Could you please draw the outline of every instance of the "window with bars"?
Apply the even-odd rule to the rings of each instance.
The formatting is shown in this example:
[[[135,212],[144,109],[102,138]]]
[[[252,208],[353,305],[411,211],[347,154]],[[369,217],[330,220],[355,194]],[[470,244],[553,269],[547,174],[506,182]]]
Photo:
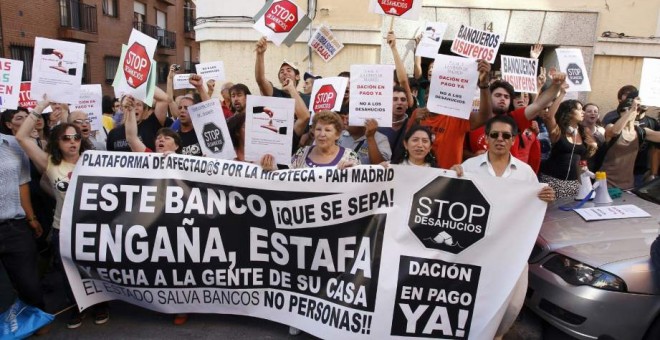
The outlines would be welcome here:
[[[105,59],[105,80],[107,84],[111,84],[114,80],[117,69],[119,66],[120,57],[108,56],[107,56],[103,59]]]
[[[32,64],[34,51],[34,48],[30,46],[10,45],[10,49],[11,59],[23,61],[22,81],[30,81],[31,79]]]

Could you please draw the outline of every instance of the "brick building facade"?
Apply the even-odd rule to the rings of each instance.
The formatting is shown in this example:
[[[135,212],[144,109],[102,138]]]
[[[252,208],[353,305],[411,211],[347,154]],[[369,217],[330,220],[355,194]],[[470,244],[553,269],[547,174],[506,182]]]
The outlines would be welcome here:
[[[158,85],[164,87],[170,64],[181,64],[182,70],[190,70],[194,73],[194,66],[199,60],[199,45],[195,40],[195,11],[193,2],[189,0],[56,0],[1,0],[0,5],[0,57],[25,61],[23,80],[29,80],[31,76],[31,64],[35,37],[41,37],[78,42],[86,45],[85,67],[82,84],[102,84],[104,94],[113,95],[113,90],[111,86],[118,63],[122,44],[127,43],[131,30],[135,28],[159,40],[154,58],[158,64]]]

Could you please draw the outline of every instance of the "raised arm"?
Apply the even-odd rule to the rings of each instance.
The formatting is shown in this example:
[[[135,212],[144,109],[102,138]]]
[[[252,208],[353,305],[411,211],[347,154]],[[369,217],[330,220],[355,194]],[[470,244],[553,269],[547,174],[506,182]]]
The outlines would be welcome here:
[[[35,165],[40,173],[42,173],[46,170],[48,162],[48,154],[43,150],[39,146],[36,142],[30,135],[40,117],[39,117],[43,111],[51,103],[46,100],[38,102],[35,108],[24,121],[17,132],[15,137],[22,148]]]
[[[561,72],[555,72],[552,77],[552,84],[547,90],[542,92],[534,102],[525,108],[525,115],[528,120],[532,120],[554,100],[560,92],[565,82],[566,78],[566,74]]]
[[[211,99],[210,95],[205,91],[204,90],[203,84],[203,80],[202,76],[196,74],[192,74],[189,79],[189,83],[195,87],[195,88],[198,92],[202,101],[206,101]]]
[[[422,64],[422,58],[421,56],[415,55],[414,60],[413,77],[418,80],[422,78],[423,78],[422,73],[422,67],[421,62]],[[415,51],[423,35],[419,34],[415,39]]]
[[[170,67],[167,80],[166,91],[167,96],[171,100],[168,104],[170,114],[175,118],[178,118],[178,108],[174,100],[175,96],[174,98],[173,80],[176,73],[176,68],[174,63]]]
[[[305,132],[307,126],[308,126],[310,117],[310,113],[307,107],[304,102],[295,88],[294,82],[289,79],[285,80],[284,88],[291,96],[291,98],[295,100],[295,111],[296,120],[294,124],[294,133],[299,136],[302,136]]]
[[[396,37],[393,31],[390,31],[387,36],[387,42],[390,47],[391,48],[395,65],[397,77],[399,81],[399,84],[405,91],[408,104],[408,107],[413,107],[415,102],[412,93],[410,89],[408,78],[403,61],[402,61],[398,51],[396,47]]]
[[[552,105],[547,112],[541,114],[541,118],[542,118],[549,134],[550,139],[552,143],[556,143],[561,136],[561,132],[557,124],[555,119],[555,115],[560,105],[564,98],[566,93],[565,88],[561,88],[559,96],[555,100]]]
[[[478,85],[480,89],[480,104],[479,111],[470,115],[470,123],[471,129],[475,129],[485,124],[487,120],[491,118],[492,114],[492,110],[491,95],[489,87],[491,64],[484,60],[478,60],[478,73],[479,71]]]
[[[156,87],[154,93],[154,112],[161,126],[164,126],[167,118],[167,114],[169,105],[172,101],[171,97],[170,97],[160,88]]]
[[[619,110],[620,118],[613,124],[608,124],[605,128],[605,140],[608,142],[614,137],[618,136],[626,125],[637,115],[637,105],[635,102],[632,107],[624,107],[620,112]]]
[[[267,42],[265,37],[263,37],[256,43],[255,50],[256,54],[255,71],[255,78],[260,91],[263,96],[272,96],[273,92],[273,87],[271,83],[266,79],[265,74],[265,68],[264,55],[267,49]]]
[[[145,146],[138,136],[138,132],[136,116],[135,111],[135,102],[136,102],[132,96],[126,96],[123,101],[122,105],[124,112],[125,123],[124,121],[125,129],[126,139],[132,151],[137,152],[143,152],[146,150],[146,146]]]

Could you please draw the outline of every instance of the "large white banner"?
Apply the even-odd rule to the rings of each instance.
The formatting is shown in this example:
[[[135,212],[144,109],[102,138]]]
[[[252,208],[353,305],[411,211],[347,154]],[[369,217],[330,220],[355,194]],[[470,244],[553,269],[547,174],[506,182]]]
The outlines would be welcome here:
[[[265,172],[254,164],[178,155],[96,152],[83,154],[72,176],[64,206],[60,233],[63,262],[79,308],[84,309],[102,301],[121,300],[164,313],[193,312],[247,315],[287,324],[321,338],[374,339],[413,337],[492,339],[504,313],[513,288],[524,269],[541,224],[546,205],[536,197],[541,186],[492,177],[456,179],[444,170],[409,166],[362,166],[348,169],[318,168]]]
[[[639,94],[643,104],[650,106],[660,107],[660,59],[644,58],[641,77]]]
[[[447,115],[464,119],[469,119],[472,108],[475,89],[477,85],[478,77],[477,62],[473,59],[444,55],[438,55],[435,60],[432,75],[427,106],[430,111],[435,113]]]
[[[557,56],[560,70],[568,75],[567,76],[566,80],[569,85],[567,92],[587,92],[591,91],[590,83],[582,53],[580,49],[555,49]]]
[[[31,90],[32,97],[41,101],[45,93],[51,102],[73,104],[77,102],[81,86],[85,51],[85,45],[83,44],[37,37],[35,43],[33,62],[32,67]]]
[[[289,165],[291,160],[293,132],[293,128],[295,117],[295,101],[290,98],[282,98],[248,95],[246,103],[245,142],[245,160],[258,163],[264,154],[270,154],[274,157],[277,164]]]
[[[350,105],[349,125],[354,126],[363,126],[366,119],[374,119],[378,121],[379,127],[392,127],[393,87],[393,77],[394,65],[351,65],[350,70]]]
[[[16,109],[18,105],[20,92],[21,78],[23,67],[23,61],[0,58],[0,109]]]

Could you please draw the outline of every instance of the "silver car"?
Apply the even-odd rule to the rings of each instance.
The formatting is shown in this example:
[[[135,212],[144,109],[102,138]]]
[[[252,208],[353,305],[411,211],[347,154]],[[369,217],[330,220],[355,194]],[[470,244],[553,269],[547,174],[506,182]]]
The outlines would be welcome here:
[[[613,205],[634,204],[649,213],[653,217],[587,222],[574,211],[560,211],[557,207],[568,202],[561,201],[549,206],[542,228],[529,260],[529,287],[525,304],[547,322],[577,339],[660,339],[660,280],[655,279],[650,257],[650,249],[659,232],[660,205],[643,199],[633,194],[624,192],[621,198],[614,199]],[[652,199],[660,200],[658,192],[654,190]],[[586,207],[594,205],[588,202]]]

